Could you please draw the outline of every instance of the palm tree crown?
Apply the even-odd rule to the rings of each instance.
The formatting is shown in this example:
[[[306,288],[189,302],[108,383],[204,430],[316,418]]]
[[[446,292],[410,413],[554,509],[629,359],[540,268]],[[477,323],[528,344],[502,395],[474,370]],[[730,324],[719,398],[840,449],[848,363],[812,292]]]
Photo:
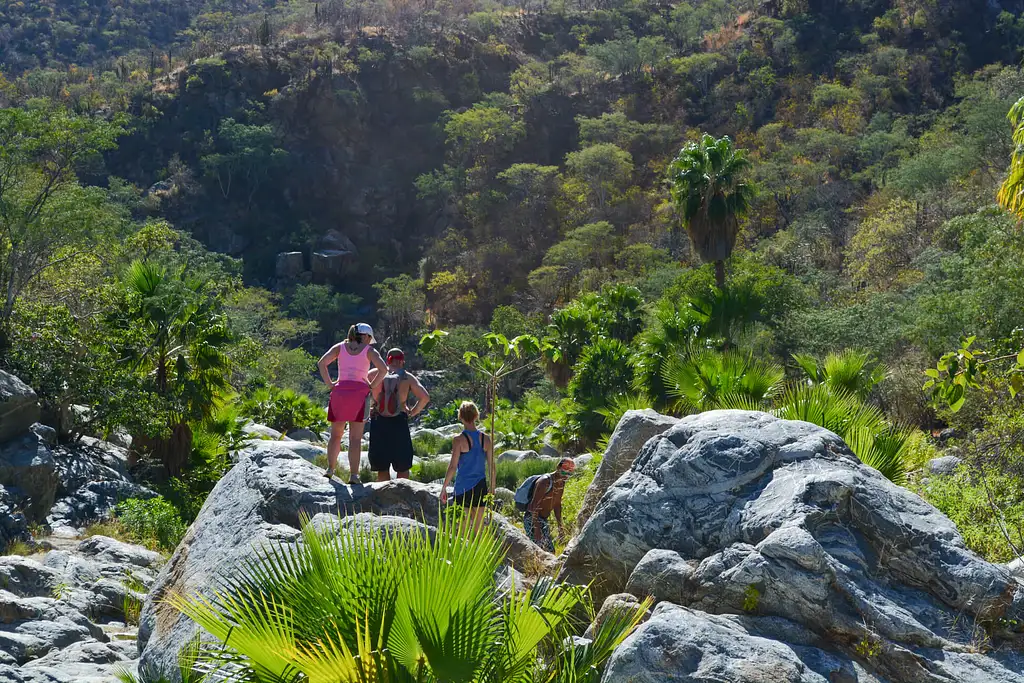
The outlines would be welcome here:
[[[692,142],[683,147],[668,168],[668,178],[672,199],[680,210],[694,249],[704,262],[715,262],[718,287],[724,287],[724,262],[730,255],[735,245],[738,232],[738,221],[748,210],[755,194],[754,186],[743,177],[750,164],[743,149],[736,149],[728,135],[717,139],[705,133],[699,142]]]

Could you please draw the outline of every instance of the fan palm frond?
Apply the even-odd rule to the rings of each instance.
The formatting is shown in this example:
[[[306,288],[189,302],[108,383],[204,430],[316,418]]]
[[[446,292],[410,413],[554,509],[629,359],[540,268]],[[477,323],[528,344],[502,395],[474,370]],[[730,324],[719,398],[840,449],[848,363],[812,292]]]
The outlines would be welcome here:
[[[610,400],[607,407],[599,409],[597,412],[604,417],[604,424],[609,430],[613,430],[618,424],[624,414],[631,410],[643,410],[652,408],[652,403],[649,397],[641,392],[622,394],[617,395]]]
[[[305,522],[300,544],[270,544],[219,582],[211,597],[175,595],[167,600],[214,636],[224,647],[203,650],[206,664],[230,664],[239,679],[266,683],[301,679],[314,683],[412,683],[422,681],[530,683],[546,647],[562,640],[587,593],[585,588],[542,581],[525,591],[513,587],[499,594],[494,577],[504,558],[501,542],[487,526],[478,531],[442,528],[434,532],[424,526],[390,532],[365,526],[343,529],[328,524],[319,529]],[[605,647],[591,657],[598,672],[611,650]],[[628,632],[620,630],[607,637],[618,643]]]
[[[841,389],[834,389],[825,383],[811,386],[793,386],[782,396],[773,412],[778,417],[809,422],[825,428],[840,436],[863,463],[878,470],[893,482],[900,483],[905,480],[905,455],[910,434],[906,429],[889,423],[881,410],[860,400],[854,393]]]
[[[749,406],[754,405],[763,410],[783,386],[784,372],[780,366],[772,362],[759,359],[737,352],[719,352],[701,348],[688,354],[675,356],[666,362],[663,373],[664,380],[669,388],[668,393],[677,400],[676,409],[682,412],[696,412],[741,404]]]

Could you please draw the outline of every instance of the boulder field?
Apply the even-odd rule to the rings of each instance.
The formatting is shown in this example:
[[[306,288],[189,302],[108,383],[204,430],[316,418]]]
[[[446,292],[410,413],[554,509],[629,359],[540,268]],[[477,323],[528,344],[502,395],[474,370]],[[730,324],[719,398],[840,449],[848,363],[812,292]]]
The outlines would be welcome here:
[[[1010,566],[990,564],[968,550],[954,525],[934,507],[860,463],[838,436],[814,425],[747,411],[716,411],[679,419],[647,411],[629,411],[620,421],[581,508],[577,534],[560,558],[541,551],[500,514],[493,521],[508,550],[507,564],[526,574],[556,573],[560,579],[590,585],[603,607],[596,620],[616,606],[652,596],[655,603],[643,624],[612,654],[601,683],[1024,683],[1024,584]],[[284,441],[252,440],[236,454],[237,464],[221,479],[170,559],[109,539],[57,539],[38,556],[0,558],[0,679],[26,683],[61,681],[112,682],[115,667],[137,668],[148,678],[178,679],[177,654],[198,631],[162,599],[173,592],[210,594],[224,575],[270,542],[296,543],[305,520],[346,533],[358,524],[398,529],[439,523],[438,485],[401,481],[350,486],[322,477],[322,472]],[[27,523],[45,524],[70,536],[88,520],[105,516],[119,498],[153,494],[132,482],[124,466],[124,449],[93,440],[58,446],[47,429],[34,425],[0,446],[0,528],[6,540],[24,539]],[[131,628],[117,621],[126,601],[144,598],[137,643]]]

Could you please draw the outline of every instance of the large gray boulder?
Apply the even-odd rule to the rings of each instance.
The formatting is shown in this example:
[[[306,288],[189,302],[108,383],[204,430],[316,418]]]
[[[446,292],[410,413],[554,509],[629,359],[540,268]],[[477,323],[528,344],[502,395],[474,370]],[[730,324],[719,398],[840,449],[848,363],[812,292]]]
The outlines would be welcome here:
[[[609,444],[592,482],[585,495],[577,521],[577,527],[582,528],[609,487],[629,469],[643,445],[649,440],[663,433],[678,422],[678,418],[662,415],[653,410],[628,410],[620,420],[609,440]]]
[[[863,683],[880,683],[880,679],[873,676],[852,660],[829,653],[813,646],[815,639],[813,635],[782,619],[766,620],[761,626],[773,632],[786,632],[792,640],[800,640],[801,644],[792,644],[758,634],[753,619],[733,616],[716,616],[661,602],[648,621],[640,626],[614,653],[608,664],[602,683],[704,683],[714,681],[733,683],[829,683],[836,681]]]
[[[262,545],[273,542],[293,543],[299,538],[301,518],[315,518],[322,525],[327,515],[353,516],[364,512],[415,519],[436,527],[438,519],[440,487],[406,480],[350,486],[323,477],[323,472],[286,448],[267,441],[268,448],[251,447],[242,452],[240,461],[217,483],[190,529],[160,574],[144,606],[139,632],[140,668],[177,679],[176,660],[178,651],[198,631],[195,625],[162,600],[171,593],[208,593],[223,575],[257,552]],[[507,547],[509,560],[521,571],[551,570],[555,558],[537,547],[505,519],[495,514],[494,522]]]
[[[54,503],[59,483],[57,467],[47,434],[40,430],[40,434],[28,430],[17,438],[0,445],[0,483],[10,494],[16,504],[25,514],[29,522],[43,522]]]
[[[17,377],[0,369],[0,443],[19,437],[29,430],[29,427],[40,419],[40,409],[35,392]]]
[[[614,483],[567,552],[563,577],[596,582],[598,594],[647,587],[688,607],[707,612],[786,617],[845,657],[856,657],[858,643],[873,653],[866,665],[874,675],[894,681],[985,681],[969,667],[943,663],[941,653],[965,653],[976,649],[980,632],[995,645],[1015,639],[1024,627],[1024,588],[1004,566],[990,564],[967,550],[954,525],[934,507],[860,463],[837,435],[809,423],[783,420],[758,412],[715,411],[686,418],[642,448],[631,469]],[[995,670],[1024,675],[1015,661],[986,660]],[[673,583],[663,588],[650,578],[661,575]],[[654,549],[673,551],[677,556],[648,554]],[[938,651],[938,656],[918,655],[918,651]]]
[[[76,642],[65,648],[52,651],[44,657],[28,662],[19,669],[24,683],[112,683],[117,680],[117,673],[122,669],[131,670],[135,652],[135,642],[128,640],[114,640],[103,642],[90,639]],[[3,671],[0,669],[0,680],[8,680],[3,678]]]

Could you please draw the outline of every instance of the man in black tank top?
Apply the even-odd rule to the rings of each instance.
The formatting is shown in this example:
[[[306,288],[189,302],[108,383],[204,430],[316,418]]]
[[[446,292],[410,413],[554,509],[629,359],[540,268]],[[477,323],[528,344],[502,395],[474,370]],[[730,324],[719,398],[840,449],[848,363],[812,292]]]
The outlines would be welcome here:
[[[429,395],[415,376],[405,371],[404,352],[396,348],[387,352],[388,373],[377,387],[375,395],[375,409],[370,426],[369,455],[370,469],[377,473],[377,481],[390,481],[390,468],[395,470],[399,478],[409,478],[414,453],[409,428],[409,420],[422,412],[429,402]],[[411,408],[407,407],[410,392],[417,400]]]

